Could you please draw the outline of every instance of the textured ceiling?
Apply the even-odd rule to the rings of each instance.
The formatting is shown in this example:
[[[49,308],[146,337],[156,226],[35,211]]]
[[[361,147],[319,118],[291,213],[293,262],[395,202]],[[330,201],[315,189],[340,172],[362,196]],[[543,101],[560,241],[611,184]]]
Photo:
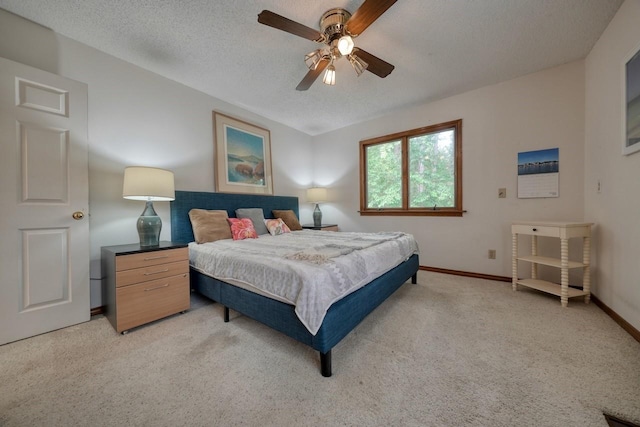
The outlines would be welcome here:
[[[323,84],[320,77],[307,92],[296,91],[295,87],[308,71],[303,60],[305,54],[319,47],[314,42],[259,24],[256,17],[264,8],[315,29],[323,12],[336,6],[354,12],[364,0],[237,0],[0,0],[0,7],[83,43],[193,88],[311,135],[316,135],[379,116],[400,108],[439,99],[585,57],[624,0],[400,0],[355,40],[356,45],[394,65],[396,69],[384,80],[368,72],[358,77],[344,58],[336,63],[337,83],[333,87]]]

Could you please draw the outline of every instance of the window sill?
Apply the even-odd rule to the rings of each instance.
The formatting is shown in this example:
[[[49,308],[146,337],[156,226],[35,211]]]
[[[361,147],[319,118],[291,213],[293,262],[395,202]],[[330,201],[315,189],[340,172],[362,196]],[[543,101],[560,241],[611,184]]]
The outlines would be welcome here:
[[[381,209],[379,210],[365,210],[359,212],[361,216],[433,216],[456,217],[462,217],[466,210],[446,209],[425,209],[403,210]]]

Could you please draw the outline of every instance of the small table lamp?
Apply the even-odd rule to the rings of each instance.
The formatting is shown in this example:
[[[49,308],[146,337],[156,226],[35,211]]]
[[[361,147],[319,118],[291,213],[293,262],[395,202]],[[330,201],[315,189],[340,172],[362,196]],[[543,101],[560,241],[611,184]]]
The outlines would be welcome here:
[[[322,218],[322,214],[319,207],[319,203],[327,200],[327,189],[319,187],[315,187],[307,190],[307,201],[311,203],[315,203],[315,208],[313,213],[314,227],[321,227]]]
[[[153,206],[153,201],[170,201],[175,199],[174,178],[173,172],[158,168],[133,166],[125,168],[123,190],[123,199],[140,200],[147,202],[145,208],[137,222],[137,228],[140,240],[140,247],[146,247],[158,246],[162,222],[160,218],[156,213]]]

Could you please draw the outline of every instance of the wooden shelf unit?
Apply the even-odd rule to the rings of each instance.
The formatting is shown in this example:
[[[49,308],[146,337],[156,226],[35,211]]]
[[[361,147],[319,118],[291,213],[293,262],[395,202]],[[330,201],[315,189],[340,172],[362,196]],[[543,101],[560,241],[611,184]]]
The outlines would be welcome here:
[[[585,304],[590,302],[590,269],[591,231],[592,223],[567,222],[539,222],[519,221],[512,223],[512,285],[513,291],[517,291],[517,285],[523,286],[559,296],[563,307],[567,307],[569,298],[584,296]],[[560,242],[560,259],[538,255],[538,236],[558,238]],[[539,279],[537,265],[544,265],[559,268],[561,272],[561,283],[559,284]],[[583,238],[582,262],[569,261],[569,242],[570,238]],[[531,235],[531,255],[518,255],[518,235]],[[569,269],[582,269],[583,274],[582,283],[582,289],[577,289],[569,286]],[[522,279],[518,278],[518,261],[525,261],[531,264],[531,277]]]

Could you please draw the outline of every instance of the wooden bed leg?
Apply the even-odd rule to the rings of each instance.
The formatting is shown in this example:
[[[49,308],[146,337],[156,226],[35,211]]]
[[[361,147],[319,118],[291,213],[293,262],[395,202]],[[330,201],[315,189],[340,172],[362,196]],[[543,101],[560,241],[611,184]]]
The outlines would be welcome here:
[[[225,323],[229,322],[229,308],[226,306],[224,306],[224,321]]]
[[[332,375],[331,356],[331,350],[327,351],[329,352],[324,353],[320,352],[321,366],[321,372],[322,376],[327,377],[331,377]]]
[[[417,284],[417,272],[412,276],[411,281],[412,284]]]

